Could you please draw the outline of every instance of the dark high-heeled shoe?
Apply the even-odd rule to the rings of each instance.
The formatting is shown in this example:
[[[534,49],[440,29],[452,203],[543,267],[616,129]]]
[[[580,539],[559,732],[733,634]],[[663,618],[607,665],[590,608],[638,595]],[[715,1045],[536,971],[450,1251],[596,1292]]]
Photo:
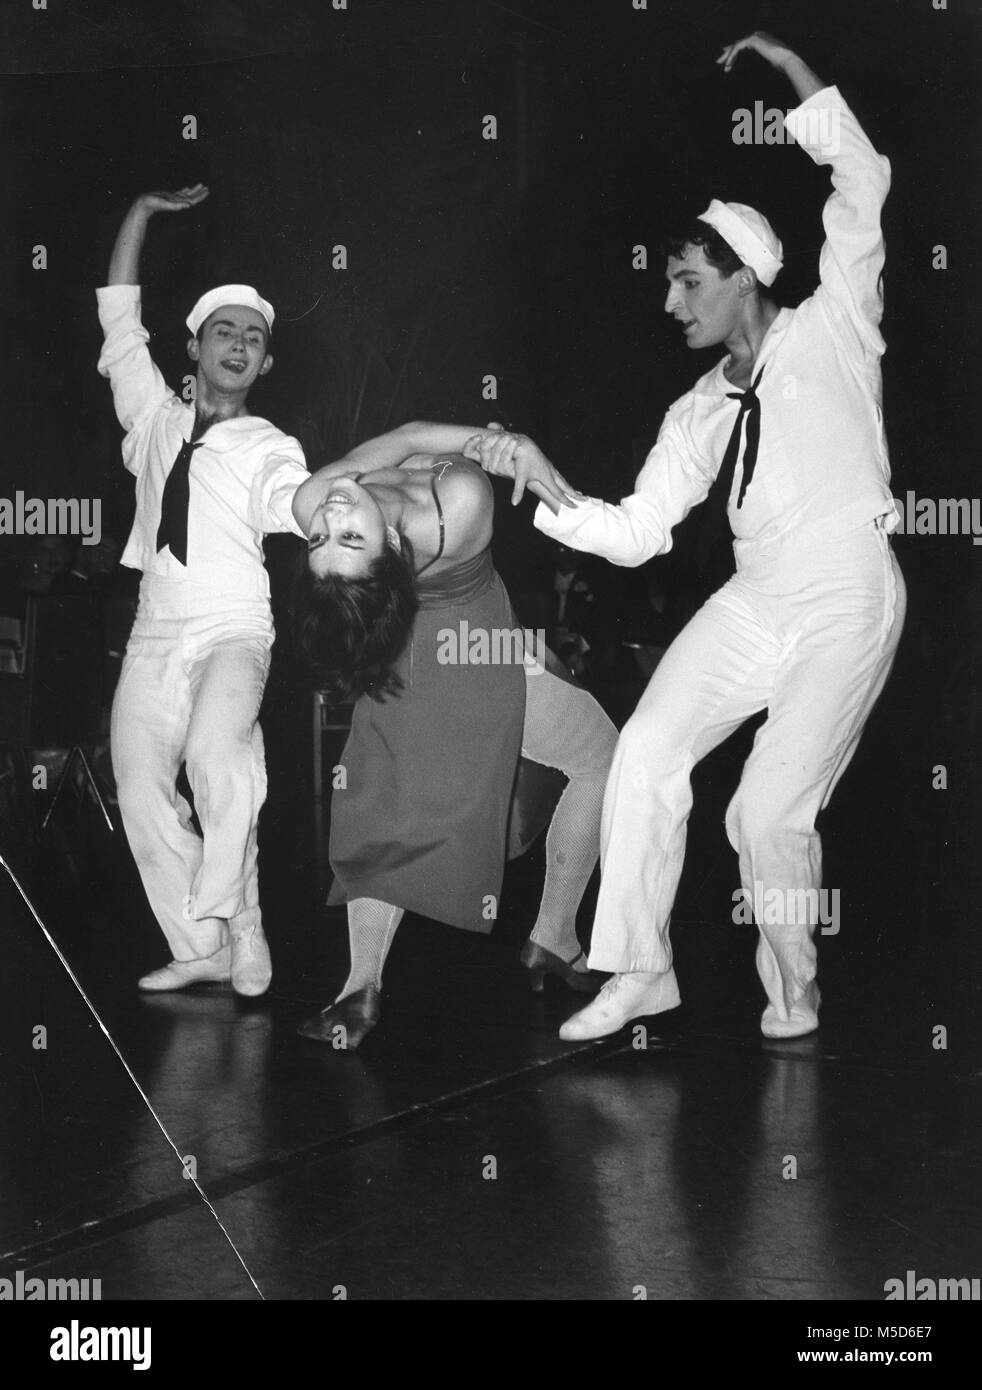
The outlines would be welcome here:
[[[584,955],[582,948],[568,964],[560,957],[529,939],[524,945],[520,954],[521,964],[531,973],[531,988],[536,993],[544,991],[546,975],[552,975],[577,992],[594,993],[600,988],[606,977],[604,973],[595,970],[577,971],[573,967]]]
[[[303,1022],[297,1029],[298,1035],[306,1039],[330,1044],[338,1050],[355,1050],[378,1022],[381,1014],[379,988],[369,985],[346,996]]]

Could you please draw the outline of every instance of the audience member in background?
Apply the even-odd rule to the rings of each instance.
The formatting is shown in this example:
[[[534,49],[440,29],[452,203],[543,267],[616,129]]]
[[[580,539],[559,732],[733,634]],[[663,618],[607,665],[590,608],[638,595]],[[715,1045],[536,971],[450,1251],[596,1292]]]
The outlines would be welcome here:
[[[72,564],[72,547],[70,538],[56,535],[38,536],[19,587],[24,592],[30,594],[48,594],[58,579],[70,571]]]

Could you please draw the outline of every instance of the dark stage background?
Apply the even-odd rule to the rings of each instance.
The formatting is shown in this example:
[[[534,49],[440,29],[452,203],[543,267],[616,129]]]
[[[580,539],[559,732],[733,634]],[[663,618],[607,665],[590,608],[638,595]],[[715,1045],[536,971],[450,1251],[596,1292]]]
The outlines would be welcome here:
[[[3,84],[6,306],[2,375],[8,394],[2,485],[46,496],[103,495],[121,529],[131,504],[107,388],[93,371],[99,343],[92,291],[102,280],[115,229],[131,198],[142,189],[207,181],[213,197],[190,216],[153,221],[145,259],[146,315],[170,381],[185,374],[183,314],[202,289],[233,277],[256,281],[277,306],[276,366],[254,405],[302,438],[315,465],[358,439],[412,416],[482,421],[491,414],[534,434],[579,484],[611,498],[627,489],[666,407],[713,358],[688,354],[663,311],[661,236],[717,196],[750,202],[769,213],[789,251],[779,296],[794,304],[814,286],[828,178],[795,148],[733,145],[733,108],[794,104],[786,81],[752,56],[725,78],[713,63],[724,41],[760,24],[797,45],[820,75],[839,84],[895,170],[887,211],[886,403],[897,489],[970,495],[975,477],[973,420],[978,278],[978,25],[961,6],[937,13],[928,1],[763,5],[654,0],[646,12],[618,0],[518,4],[351,1],[346,12],[321,4],[223,3],[83,5],[10,15]],[[971,551],[947,541],[928,568],[964,580]],[[499,400],[491,406],[480,394],[485,373],[498,377]],[[631,247],[648,245],[649,270],[632,270]],[[31,246],[47,246],[48,270],[31,269]],[[935,244],[948,246],[948,271],[931,269]],[[332,270],[332,246],[347,246],[348,270]],[[498,140],[481,139],[484,114],[497,116]],[[184,115],[197,117],[197,140],[182,139]]]
[[[158,359],[172,385],[186,374],[184,314],[202,289],[227,280],[255,281],[278,309],[274,372],[254,392],[253,407],[302,439],[312,468],[372,433],[412,417],[504,422],[531,433],[581,488],[614,500],[628,490],[666,408],[713,359],[688,353],[664,312],[660,238],[719,195],[763,208],[784,238],[787,258],[778,297],[794,304],[814,287],[828,177],[792,146],[736,146],[731,139],[734,108],[794,104],[786,81],[752,56],[724,78],[714,61],[724,42],[756,26],[773,29],[844,93],[894,172],[884,223],[887,242],[885,399],[896,495],[971,497],[977,490],[976,416],[979,278],[979,21],[968,6],[935,10],[929,0],[830,0],[822,5],[655,0],[643,11],[622,0],[498,4],[480,0],[274,4],[84,4],[8,14],[4,79],[4,302],[8,308],[0,355],[6,403],[0,496],[102,497],[103,527],[124,540],[132,511],[132,481],[119,464],[119,430],[95,363],[100,343],[92,289],[102,281],[116,226],[134,194],[204,180],[213,196],[188,216],[153,219],[144,259],[145,313]],[[910,616],[900,666],[928,762],[958,766],[952,800],[974,816],[980,552],[967,537],[913,537],[896,541],[910,591]],[[516,594],[549,589],[554,552],[520,513],[500,504],[495,558]],[[612,608],[637,609],[647,576],[604,567]],[[29,541],[0,537],[0,585],[14,586]],[[675,553],[646,567],[671,587],[699,513],[678,533]],[[268,546],[280,610],[294,542],[275,538]],[[632,269],[632,247],[648,246],[648,271]],[[47,246],[47,270],[32,269],[34,245]],[[484,116],[497,117],[497,140],[482,139]],[[931,267],[936,245],[947,247],[948,270]],[[482,398],[485,375],[497,378],[498,400]],[[347,270],[333,269],[333,246],[347,248]],[[182,139],[184,116],[196,117],[197,139]]]
[[[887,208],[885,411],[897,496],[977,498],[982,11],[965,0],[774,0],[647,0],[510,0],[253,0],[65,1],[5,5],[0,73],[3,439],[0,496],[102,498],[102,527],[124,540],[134,503],[107,384],[95,373],[100,339],[94,303],[119,221],[138,192],[207,181],[212,197],[192,213],[152,219],[144,259],[144,307],[156,358],[173,387],[188,373],[183,316],[205,287],[238,279],[256,284],[276,305],[275,365],[249,404],[301,439],[313,468],[375,432],[414,417],[507,424],[530,433],[578,487],[611,500],[627,492],[666,409],[714,360],[688,351],[665,313],[660,239],[718,197],[759,206],[786,245],[778,298],[793,305],[814,288],[829,177],[794,146],[735,146],[733,110],[794,105],[788,83],[752,56],[725,78],[714,62],[724,44],[759,26],[775,32],[843,93],[894,170]],[[821,969],[831,988],[816,1051],[761,1053],[752,948],[728,918],[737,869],[721,824],[747,745],[747,730],[701,766],[676,936],[696,1013],[672,1066],[644,1071],[625,1043],[610,1065],[571,1067],[553,1039],[561,1014],[535,1014],[500,961],[435,928],[395,950],[396,1007],[375,1068],[344,1072],[298,1051],[294,1025],[343,973],[344,931],[323,929],[324,814],[311,795],[311,696],[279,639],[264,714],[271,797],[261,824],[264,910],[272,924],[278,988],[255,1014],[193,995],[147,1005],[132,984],[164,951],[120,832],[69,814],[45,843],[3,799],[14,782],[0,762],[0,851],[19,867],[184,1147],[208,1154],[203,1170],[272,1298],[330,1297],[335,1265],[320,1262],[331,1221],[352,1234],[347,1266],[379,1297],[373,1266],[404,1257],[394,1296],[452,1297],[518,1287],[551,1298],[557,1276],[536,1275],[542,1249],[569,1278],[567,1297],[625,1296],[635,1280],[594,1277],[589,1259],[630,1241],[697,1269],[658,1297],[879,1297],[885,1274],[976,1275],[977,1236],[978,930],[982,828],[982,550],[966,535],[897,538],[909,592],[908,620],[895,671],[824,823],[827,882],[845,885],[851,928],[822,945]],[[11,1092],[7,1200],[0,1245],[21,1266],[106,1274],[108,1296],[243,1298],[241,1269],[185,1261],[190,1192],[43,939],[2,876]],[[478,1207],[440,1157],[451,1139],[471,1161],[473,1108],[437,1114],[417,1149],[347,1149],[352,1134],[500,1084],[515,1154],[541,1164],[524,1205]],[[621,637],[655,590],[684,590],[697,512],[680,528],[675,551],[635,572],[594,565],[612,635]],[[500,484],[495,560],[521,604],[551,596],[556,554]],[[798,1218],[759,1175],[792,1142],[814,1157]],[[17,599],[31,538],[0,536],[0,615]],[[284,536],[267,545],[279,628],[298,541]],[[515,942],[540,888],[531,856],[512,865]],[[381,1189],[402,1217],[378,1221],[378,1247],[364,1237],[360,1214]],[[557,1067],[553,1093],[536,1072],[519,1104],[505,1092],[530,1058]],[[37,1018],[62,1029],[48,1057],[27,1050]],[[623,719],[644,682],[605,690]],[[925,1042],[939,1018],[952,1022],[950,1054]],[[504,1247],[513,1265],[498,1279],[490,1255]],[[342,1175],[316,1176],[337,1145]],[[648,270],[631,269],[636,244],[648,247]],[[498,400],[482,398],[485,376],[497,378]],[[497,118],[497,140],[482,139],[484,117]]]

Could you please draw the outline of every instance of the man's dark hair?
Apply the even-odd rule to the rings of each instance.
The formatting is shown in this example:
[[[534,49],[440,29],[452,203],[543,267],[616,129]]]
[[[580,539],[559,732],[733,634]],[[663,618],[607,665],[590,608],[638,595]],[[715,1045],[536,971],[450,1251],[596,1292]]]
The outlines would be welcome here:
[[[318,576],[310,569],[308,557],[302,555],[295,580],[291,615],[294,647],[328,701],[334,703],[368,694],[379,700],[402,689],[394,668],[409,639],[418,606],[412,548],[403,537],[401,554],[386,543],[381,554],[372,561],[366,575],[354,578],[333,574]]]
[[[700,219],[695,219],[684,234],[667,236],[663,241],[660,249],[663,256],[683,259],[687,248],[698,247],[702,249],[708,263],[716,267],[724,278],[729,278],[745,264],[714,227]]]

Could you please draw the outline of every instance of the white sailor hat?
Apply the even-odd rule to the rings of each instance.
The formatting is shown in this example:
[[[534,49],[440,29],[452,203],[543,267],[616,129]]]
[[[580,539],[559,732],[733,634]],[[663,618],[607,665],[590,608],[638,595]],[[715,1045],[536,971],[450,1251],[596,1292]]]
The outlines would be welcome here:
[[[713,198],[707,210],[700,215],[700,220],[711,225],[744,263],[754,270],[759,281],[767,287],[772,284],[783,265],[783,246],[767,219],[751,206],[733,202],[725,203]]]
[[[198,331],[210,314],[220,307],[233,305],[249,307],[255,310],[265,319],[268,329],[272,331],[274,316],[273,306],[258,294],[257,290],[251,286],[239,284],[229,284],[212,289],[200,297],[185,320],[192,334],[197,335]]]

